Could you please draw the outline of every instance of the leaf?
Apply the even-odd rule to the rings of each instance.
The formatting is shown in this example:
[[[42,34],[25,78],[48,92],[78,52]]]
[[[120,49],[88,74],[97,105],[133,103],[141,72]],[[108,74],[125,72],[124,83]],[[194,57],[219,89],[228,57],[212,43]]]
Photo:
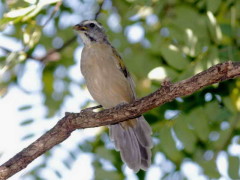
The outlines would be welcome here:
[[[45,93],[51,95],[54,90],[53,88],[54,78],[52,73],[50,72],[52,71],[45,71],[42,78],[44,85],[44,89]]]
[[[18,108],[19,111],[28,110],[32,108],[32,105],[25,105]]]
[[[225,120],[230,118],[231,116],[230,112],[224,107],[221,107],[217,101],[215,101],[207,103],[205,107],[204,106],[204,110],[209,120],[217,122],[221,122]]]
[[[170,78],[172,80],[176,78],[177,76],[178,78],[178,73],[171,68],[170,68],[167,66],[162,65],[160,66],[155,68],[151,70],[148,74],[148,78],[151,80],[153,80],[160,81],[160,82],[167,78]],[[158,83],[157,88],[159,88],[159,84]]]
[[[188,61],[186,57],[185,58],[183,52],[180,51],[177,47],[170,44],[168,46],[164,45],[161,46],[159,50],[160,50],[162,55],[168,64],[173,67],[177,69],[178,70],[183,70],[188,67],[189,62]]]
[[[196,134],[201,141],[206,142],[208,141],[209,134],[210,132],[208,123],[208,119],[203,108],[202,107],[198,107],[194,109],[193,109],[187,117],[188,123],[189,121]]]
[[[226,148],[227,143],[228,145],[229,136],[231,135],[232,131],[232,129],[230,128],[227,129],[219,131],[219,137],[217,141],[212,142],[212,146],[213,145],[215,149],[222,149]]]
[[[103,146],[101,146],[96,149],[96,154],[97,154],[101,157],[105,159],[111,161],[109,162],[113,162],[115,159],[115,158],[111,152],[110,150]]]
[[[22,126],[28,125],[32,123],[33,123],[34,120],[32,119],[28,119],[26,120],[25,120],[19,124]]]
[[[30,12],[30,13],[25,16],[24,16],[22,20],[25,21],[26,21],[31,18],[37,15],[44,7],[44,6],[55,3],[59,2],[61,0],[47,0],[49,1],[43,0],[39,0],[37,6],[35,6],[34,10]]]
[[[23,0],[26,2],[30,4],[36,4],[37,0]]]
[[[167,127],[162,127],[159,134],[160,140],[160,146],[163,151],[167,156],[169,159],[176,163],[180,163],[183,157],[183,154],[176,148],[176,144],[171,134],[171,129]]]
[[[9,18],[5,17],[1,19],[0,20],[0,30],[3,30],[6,26],[6,25],[12,21],[13,21],[13,18]]]
[[[216,162],[215,158],[211,158],[211,160],[205,160],[204,155],[205,152],[206,154],[206,151],[202,149],[198,148],[198,150],[197,148],[194,154],[193,159],[193,160],[201,166],[204,172],[202,172],[210,178],[210,179],[214,178],[212,179],[218,179],[220,177],[220,173],[218,171]]]
[[[62,161],[66,168],[70,170],[71,168],[72,163],[71,163],[67,160],[63,160],[65,161]]]
[[[22,16],[24,16],[36,8],[36,5],[31,5],[31,6],[23,8],[15,9],[5,14],[4,17],[9,18],[16,18]]]
[[[41,36],[41,27],[39,26],[34,23],[30,24],[29,23],[23,31],[23,40],[24,44],[26,44],[29,48],[33,48],[39,41]]]
[[[4,13],[4,18],[7,18],[1,22],[0,23],[0,27],[1,27],[8,22],[12,21],[12,22],[16,23],[20,21],[24,22],[35,16],[47,5],[59,2],[61,0],[49,0],[47,1],[43,0],[39,0],[37,4],[32,4],[27,7],[17,8],[19,9],[14,9],[9,12],[5,14]]]
[[[76,154],[75,156],[74,152],[70,151],[69,152],[70,157],[74,160],[77,159]]]
[[[178,80],[182,80],[187,78],[200,72],[207,69],[208,68],[220,62],[218,55],[218,51],[217,47],[213,46],[209,46],[207,52],[203,53],[200,57],[200,59],[196,59],[196,62],[194,63],[189,64],[183,73],[182,72],[178,78]]]
[[[62,175],[60,171],[56,170],[54,170],[54,172],[59,179],[63,178],[62,177]]]
[[[231,179],[240,179],[239,172],[239,167],[240,169],[239,164],[239,157],[237,156],[232,156],[228,155],[228,173]]]
[[[216,19],[211,11],[208,11],[207,14],[207,22],[208,28],[210,32],[210,34],[214,42],[218,44],[218,42],[219,44],[222,38],[222,33],[220,28],[218,24],[217,23]]]
[[[32,132],[31,134],[25,135],[22,139],[22,140],[26,140],[31,138],[35,136]]]
[[[95,168],[95,175],[94,179],[97,180],[121,180],[122,178],[120,174],[117,173],[119,172],[113,171],[106,171],[102,169],[103,168],[98,166],[96,167]]]
[[[212,12],[213,13],[214,13],[218,10],[220,5],[222,1],[223,0],[217,0],[211,1],[213,0],[208,0],[206,1],[207,5],[207,10]]]
[[[197,140],[196,136],[191,129],[189,129],[186,119],[187,118],[183,115],[178,115],[180,116],[175,119],[176,123],[174,125],[174,130],[179,140],[183,143],[184,147],[187,152],[192,153],[194,152],[196,147],[195,147]]]
[[[202,161],[198,163],[202,166],[203,170],[204,168],[204,173],[211,178],[218,179],[220,177],[220,173],[218,171],[215,160],[213,159],[209,161],[202,160]]]
[[[128,55],[125,60],[124,56],[123,58],[125,61],[126,66],[129,67],[129,71],[135,75],[139,78],[145,78],[150,71],[157,66],[161,65],[160,64],[156,58],[152,57],[151,56],[151,55],[145,52],[145,49],[136,44],[133,47],[131,50],[132,52],[128,54]]]
[[[207,30],[205,22],[205,17],[193,8],[193,6],[188,6],[184,4],[177,7],[176,6],[175,13],[175,17],[169,20],[168,19],[169,23],[173,24],[183,31],[186,32],[188,29],[192,31],[193,34],[197,37],[198,43],[199,44],[206,45],[206,42],[210,42],[209,41],[207,34]],[[188,41],[189,41],[189,39],[185,39]]]

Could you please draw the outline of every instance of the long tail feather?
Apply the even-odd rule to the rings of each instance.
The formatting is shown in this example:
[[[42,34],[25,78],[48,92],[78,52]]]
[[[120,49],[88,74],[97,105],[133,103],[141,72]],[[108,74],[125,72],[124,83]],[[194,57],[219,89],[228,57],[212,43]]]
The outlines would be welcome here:
[[[150,166],[151,162],[151,149],[153,146],[151,135],[152,133],[151,128],[144,118],[143,115],[136,120],[136,124],[133,127],[131,126],[124,128],[119,124],[111,125],[110,128],[110,139],[114,142],[116,149],[120,151],[121,157],[123,161],[127,164],[129,168],[133,169],[136,172],[140,170],[141,169],[145,170]]]

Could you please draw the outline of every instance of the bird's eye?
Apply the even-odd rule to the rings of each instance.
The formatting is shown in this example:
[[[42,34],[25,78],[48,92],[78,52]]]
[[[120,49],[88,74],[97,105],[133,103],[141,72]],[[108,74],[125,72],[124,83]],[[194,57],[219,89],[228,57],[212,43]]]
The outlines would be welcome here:
[[[91,28],[95,27],[95,24],[94,23],[90,23],[89,25]]]

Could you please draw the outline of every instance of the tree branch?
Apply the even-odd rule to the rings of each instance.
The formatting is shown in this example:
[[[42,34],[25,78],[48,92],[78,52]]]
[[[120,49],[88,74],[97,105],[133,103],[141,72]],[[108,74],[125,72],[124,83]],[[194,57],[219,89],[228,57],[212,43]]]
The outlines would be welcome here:
[[[99,2],[99,6],[97,12],[96,11],[94,19],[97,20],[101,12],[103,4],[104,4],[104,0],[100,1],[102,2]]]
[[[51,60],[51,56],[61,51],[67,47],[71,44],[76,41],[77,37],[77,35],[75,35],[73,36],[65,42],[64,43],[60,48],[56,48],[48,51],[47,54],[42,57],[27,57],[30,58],[34,58],[32,59],[37,60],[43,62],[47,61],[49,57]]]
[[[91,111],[91,109],[86,109],[78,113],[68,113],[50,130],[26,148],[2,165],[0,167],[0,180],[6,179],[24,168],[35,159],[56,145],[67,139],[74,130],[78,129],[109,125],[137,117],[145,112],[163,104],[171,101],[178,97],[189,95],[200,89],[209,85],[240,76],[240,62],[226,62],[214,66],[190,78],[173,84],[169,82],[165,82],[163,86],[153,93],[147,96],[133,102],[134,103],[121,105],[110,109],[103,110],[97,113]]]

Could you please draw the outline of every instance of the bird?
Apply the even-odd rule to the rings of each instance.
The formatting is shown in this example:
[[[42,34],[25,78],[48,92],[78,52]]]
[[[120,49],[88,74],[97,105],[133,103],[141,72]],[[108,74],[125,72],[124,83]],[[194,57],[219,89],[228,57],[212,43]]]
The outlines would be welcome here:
[[[84,20],[73,27],[77,32],[82,40],[84,45],[81,56],[81,61],[80,66],[81,72],[85,80],[87,88],[94,100],[104,108],[108,109],[125,103],[130,103],[136,100],[135,85],[131,76],[117,50],[113,47],[109,41],[104,28],[101,23],[100,23],[95,20]],[[128,167],[137,173],[141,169],[146,171],[151,164],[151,155],[152,157],[151,149],[153,146],[152,137],[151,139],[152,130],[150,126],[142,115],[139,117],[115,124],[109,125],[109,135],[111,140],[114,144],[117,151],[120,151],[120,155],[123,162],[125,162]]]

